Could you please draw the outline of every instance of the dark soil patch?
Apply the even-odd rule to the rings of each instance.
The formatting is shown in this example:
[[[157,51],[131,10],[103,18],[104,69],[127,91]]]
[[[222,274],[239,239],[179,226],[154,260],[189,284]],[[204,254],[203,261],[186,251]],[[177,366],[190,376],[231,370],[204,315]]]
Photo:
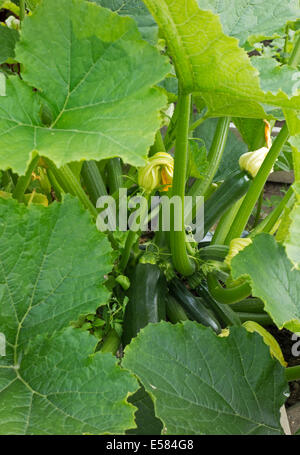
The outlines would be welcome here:
[[[274,326],[268,326],[267,329],[274,337],[280,345],[284,358],[290,367],[300,365],[300,357],[295,357],[292,353],[292,348],[296,341],[292,339],[292,332],[285,329],[281,330]],[[296,381],[289,383],[290,391],[290,396],[285,403],[287,408],[292,406],[300,401],[300,381]]]

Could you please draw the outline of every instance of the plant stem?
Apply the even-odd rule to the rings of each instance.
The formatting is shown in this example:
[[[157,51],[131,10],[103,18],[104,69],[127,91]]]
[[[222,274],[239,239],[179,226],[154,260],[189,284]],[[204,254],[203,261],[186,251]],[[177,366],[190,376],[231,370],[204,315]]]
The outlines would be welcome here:
[[[188,195],[195,196],[205,196],[205,195],[209,188],[217,171],[221,161],[225,147],[228,135],[230,123],[230,117],[219,118],[212,145],[208,154],[209,169],[205,179],[196,181],[191,188]]]
[[[237,213],[240,208],[245,196],[244,196],[239,200],[231,207],[228,210],[221,218],[218,224],[212,239],[211,241],[211,245],[221,245],[225,244],[225,240],[234,219]]]
[[[110,192],[110,194],[113,194],[119,190],[123,186],[123,182],[122,167],[120,158],[112,158],[114,159],[109,160],[107,165],[108,177],[108,184]]]
[[[83,180],[84,184],[93,204],[96,206],[97,201],[99,197],[107,195],[107,191],[101,175],[97,165],[95,161],[85,161],[83,164],[81,173]]]
[[[69,193],[77,197],[85,208],[90,211],[90,212],[94,218],[97,218],[98,212],[96,208],[92,203],[81,186],[80,182],[77,179],[70,168],[68,164],[65,165],[58,169],[50,160],[46,159],[45,160],[53,174],[58,183],[64,191]]]
[[[240,237],[247,224],[248,220],[262,191],[274,164],[281,150],[289,136],[287,125],[285,124],[275,140],[260,169],[255,178],[252,182],[250,188],[245,197],[226,238],[226,244],[228,244],[232,239]]]
[[[247,321],[253,321],[263,326],[272,325],[273,323],[273,321],[268,314],[248,313],[244,312],[240,313],[241,312],[236,312],[236,313],[239,317],[242,323],[246,322]]]
[[[263,232],[265,233],[269,233],[272,229],[278,220],[285,208],[286,207],[294,200],[295,196],[292,186],[291,186],[282,199],[278,206],[252,231],[249,237],[252,238],[259,233]]]
[[[210,294],[214,297],[216,301],[222,304],[233,304],[241,301],[248,297],[251,293],[251,289],[250,285],[246,282],[240,285],[230,288],[223,288],[220,284],[217,278],[213,273],[209,273],[207,277],[207,282]]]
[[[300,152],[296,147],[292,146],[293,161],[293,165],[295,178],[295,182],[300,182]]]
[[[299,35],[295,44],[292,52],[288,63],[291,67],[296,69],[298,66],[300,62],[300,35]]]
[[[128,263],[133,245],[134,245],[137,238],[137,233],[133,231],[130,230],[128,233],[124,249],[122,253],[121,260],[119,264],[119,268],[122,273],[125,270]]]
[[[191,95],[180,93],[178,101],[178,114],[177,131],[176,146],[174,162],[174,170],[172,190],[172,196],[179,196],[181,200],[182,213],[181,214],[181,231],[175,231],[174,209],[172,212],[171,217],[170,244],[174,265],[178,272],[185,276],[193,274],[195,267],[194,263],[192,263],[187,253],[186,244],[186,237],[184,219],[184,203],[186,176],[188,153],[188,144],[189,122],[191,99]]]
[[[252,228],[253,229],[257,226],[260,220],[261,211],[263,203],[264,190],[262,190],[260,195],[259,198],[257,206],[256,214],[254,222]]]
[[[30,183],[32,175],[32,173],[37,165],[39,160],[39,156],[37,154],[32,160],[29,165],[24,176],[20,176],[17,183],[13,193],[13,197],[19,201],[17,202],[23,202],[25,192]]]
[[[300,365],[292,367],[285,368],[285,375],[288,382],[300,380]]]
[[[190,132],[194,131],[197,127],[198,127],[206,120],[207,120],[208,117],[204,115],[205,116],[201,117],[192,124],[189,129]]]
[[[124,249],[122,253],[121,258],[119,265],[119,269],[122,273],[125,270],[129,260],[132,249],[139,237],[139,232],[129,230],[128,233]],[[143,221],[148,213],[148,203],[147,206],[146,212],[143,210],[139,215],[141,225],[143,225]]]
[[[25,19],[26,13],[26,4],[25,0],[20,0],[19,4],[20,12],[20,13],[19,17],[21,22]]]

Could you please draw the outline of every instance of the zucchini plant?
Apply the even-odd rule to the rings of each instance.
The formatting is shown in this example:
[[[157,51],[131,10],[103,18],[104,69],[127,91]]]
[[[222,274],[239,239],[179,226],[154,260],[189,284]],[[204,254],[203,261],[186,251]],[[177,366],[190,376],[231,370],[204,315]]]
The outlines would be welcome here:
[[[300,363],[290,366],[269,328],[300,333],[300,53],[299,0],[282,0],[266,7],[265,2],[186,0],[29,0],[12,1],[0,0],[0,403],[0,434],[283,434],[279,413],[286,400],[289,381],[300,380]],[[271,171],[282,167],[287,151],[295,179],[274,209],[267,215],[261,211],[265,186]]]

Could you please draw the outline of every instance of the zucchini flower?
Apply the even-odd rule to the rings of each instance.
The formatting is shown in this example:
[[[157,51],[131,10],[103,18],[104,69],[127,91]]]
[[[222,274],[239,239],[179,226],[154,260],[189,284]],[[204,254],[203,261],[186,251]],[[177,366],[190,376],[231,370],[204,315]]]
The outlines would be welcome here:
[[[248,152],[242,155],[239,160],[240,169],[245,171],[253,178],[255,178],[270,149],[272,145],[272,142],[270,134],[270,124],[265,119],[265,139],[268,147],[263,147],[257,150],[252,152]]]
[[[138,180],[139,186],[143,188],[146,192],[150,192],[155,189],[159,189],[162,191],[168,191],[172,184],[173,176],[174,164],[174,160],[172,156],[167,153],[163,152],[159,152],[149,158],[148,163],[144,167],[139,169],[138,176]]]
[[[234,256],[235,256],[247,246],[253,242],[250,238],[237,238],[230,241],[229,251],[226,257],[224,262],[229,266],[230,266],[232,260]]]

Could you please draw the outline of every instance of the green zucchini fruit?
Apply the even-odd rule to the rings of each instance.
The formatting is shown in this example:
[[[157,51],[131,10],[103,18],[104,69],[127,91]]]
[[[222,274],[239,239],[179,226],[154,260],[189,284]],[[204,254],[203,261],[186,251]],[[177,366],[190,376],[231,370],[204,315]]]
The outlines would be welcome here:
[[[232,309],[230,306],[221,304],[216,301],[211,295],[206,285],[202,283],[196,289],[197,295],[202,298],[208,306],[214,313],[220,322],[223,329],[229,326],[237,325],[241,325],[241,322],[238,316]]]
[[[198,257],[202,260],[206,261],[207,260],[224,261],[224,260],[229,252],[229,247],[225,245],[209,245],[199,249]]]
[[[174,324],[184,321],[189,319],[184,310],[180,304],[172,295],[168,294],[166,298],[166,310],[168,319]]]
[[[166,305],[167,285],[165,277],[163,273],[157,265],[146,263],[137,264],[130,277],[130,286],[127,295],[129,299],[126,306],[123,324],[123,334],[122,341],[124,346],[130,343],[131,339],[137,336],[138,332],[150,322],[154,323],[166,319]]]
[[[241,301],[232,305],[231,304],[231,309],[236,312],[239,312],[263,314],[265,313],[264,308],[264,304],[260,299],[256,298],[249,298]]]
[[[204,206],[204,233],[206,234],[208,231],[229,208],[242,197],[246,194],[249,188],[251,180],[245,171],[236,171],[229,176],[225,180],[205,203]]]
[[[170,293],[178,302],[183,308],[190,320],[194,320],[204,325],[204,326],[211,327],[216,333],[220,333],[222,329],[220,324],[216,317],[215,317],[209,312],[204,303],[198,300],[186,287],[179,279],[175,278],[169,282],[169,289]]]

